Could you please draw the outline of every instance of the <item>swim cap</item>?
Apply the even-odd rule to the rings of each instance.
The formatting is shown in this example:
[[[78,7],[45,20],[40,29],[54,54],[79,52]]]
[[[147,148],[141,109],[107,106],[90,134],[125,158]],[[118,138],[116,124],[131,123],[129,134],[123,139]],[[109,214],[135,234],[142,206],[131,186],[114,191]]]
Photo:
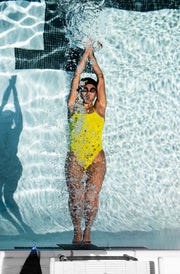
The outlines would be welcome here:
[[[87,85],[87,84],[91,84],[95,86],[97,89],[97,86],[98,82],[91,78],[87,77],[88,78],[83,78],[80,80],[80,84],[79,84],[81,87]]]

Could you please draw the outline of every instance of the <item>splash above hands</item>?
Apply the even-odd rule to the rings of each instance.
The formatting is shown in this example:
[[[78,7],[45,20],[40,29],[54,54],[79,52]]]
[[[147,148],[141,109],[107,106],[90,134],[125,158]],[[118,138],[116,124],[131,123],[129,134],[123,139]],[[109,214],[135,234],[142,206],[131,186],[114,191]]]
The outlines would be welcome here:
[[[90,39],[92,40],[88,40],[86,43],[85,49],[92,51],[90,52],[94,51],[98,51],[103,47],[102,43],[99,43],[101,42],[94,40],[96,39]]]

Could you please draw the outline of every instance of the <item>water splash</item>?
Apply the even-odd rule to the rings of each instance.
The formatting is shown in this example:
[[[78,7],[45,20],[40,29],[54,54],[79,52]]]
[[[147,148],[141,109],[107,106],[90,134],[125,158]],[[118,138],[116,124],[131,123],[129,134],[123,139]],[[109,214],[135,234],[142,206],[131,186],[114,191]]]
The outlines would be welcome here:
[[[97,27],[99,14],[101,13],[104,2],[104,0],[100,1],[93,1],[85,3],[83,3],[80,1],[59,1],[58,3],[58,7],[61,11],[62,13],[62,4],[64,9],[68,9],[65,20],[66,22],[66,37],[69,39],[71,47],[75,47],[80,46],[78,47],[84,48],[86,42],[89,38],[94,39],[98,38],[97,37],[96,29]]]

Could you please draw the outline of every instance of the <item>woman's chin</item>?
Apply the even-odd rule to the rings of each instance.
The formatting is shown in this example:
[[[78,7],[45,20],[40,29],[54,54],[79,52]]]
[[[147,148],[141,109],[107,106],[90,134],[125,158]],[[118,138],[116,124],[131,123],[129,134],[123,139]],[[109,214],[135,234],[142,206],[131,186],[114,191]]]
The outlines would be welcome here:
[[[85,104],[90,104],[91,102],[91,100],[84,99],[83,102]]]

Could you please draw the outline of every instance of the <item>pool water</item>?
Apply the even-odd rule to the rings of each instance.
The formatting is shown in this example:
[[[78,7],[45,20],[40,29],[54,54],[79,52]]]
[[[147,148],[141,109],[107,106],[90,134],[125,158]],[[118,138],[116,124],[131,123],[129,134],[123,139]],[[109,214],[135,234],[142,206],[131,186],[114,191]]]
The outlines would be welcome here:
[[[103,134],[103,145],[107,161],[107,172],[100,195],[100,202],[98,214],[93,226],[92,240],[99,245],[112,245],[137,246],[144,245],[155,248],[180,248],[178,240],[180,228],[180,94],[180,9],[165,9],[143,12],[104,7],[102,1],[96,2],[90,1],[83,5],[75,0],[70,4],[66,1],[67,6],[66,25],[63,29],[64,36],[68,41],[68,47],[82,49],[88,37],[101,41],[103,48],[94,53],[104,74],[106,86],[107,102],[106,119]],[[22,245],[28,246],[36,242],[44,246],[53,246],[58,242],[71,243],[73,228],[68,207],[68,193],[66,185],[64,168],[69,142],[67,115],[67,100],[74,71],[67,71],[59,65],[59,69],[38,68],[34,69],[16,69],[17,62],[14,48],[37,51],[44,51],[44,24],[46,2],[1,1],[0,6],[1,19],[0,50],[0,104],[6,101],[7,93],[9,97],[2,111],[11,110],[12,125],[8,128],[8,120],[0,113],[0,179],[1,185],[0,208],[0,248],[11,248]],[[14,80],[16,91],[8,91],[9,80],[15,74]],[[63,4],[60,0],[56,15],[62,16],[61,8]],[[19,131],[15,131],[16,126],[20,127]],[[85,75],[92,75],[89,71]]]

